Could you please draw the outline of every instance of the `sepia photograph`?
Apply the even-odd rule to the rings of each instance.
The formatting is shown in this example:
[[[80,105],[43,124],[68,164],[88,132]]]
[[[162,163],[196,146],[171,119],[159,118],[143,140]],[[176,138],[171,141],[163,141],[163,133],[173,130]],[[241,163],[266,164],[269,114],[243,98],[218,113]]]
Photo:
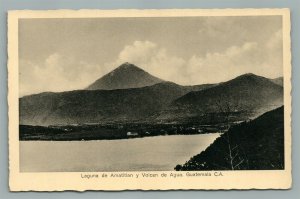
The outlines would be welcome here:
[[[281,187],[288,188],[291,182],[290,169],[290,116],[291,106],[289,22],[289,12],[285,9],[253,10],[218,10],[210,11],[192,10],[165,10],[91,11],[14,11],[9,14],[9,46],[10,96],[10,144],[10,159],[15,158],[10,165],[20,175],[57,175],[61,173],[80,174],[81,178],[97,178],[101,176],[128,178],[140,175],[137,180],[143,181],[145,177],[162,177],[155,172],[166,172],[167,176],[183,178],[187,184],[180,189],[188,189],[188,178],[192,176],[203,182],[203,176],[226,176],[251,172],[258,175],[274,171],[281,175],[273,185],[266,184],[258,185],[249,183],[249,188]],[[148,181],[143,188],[135,185],[126,189],[160,189],[159,185],[147,185]],[[244,188],[229,183],[225,188]],[[212,189],[223,187],[218,184],[209,183]],[[163,189],[180,188],[170,185]],[[201,190],[201,182],[194,186]],[[109,189],[98,185],[99,190]],[[216,181],[227,181],[219,177]],[[114,189],[124,189],[116,185]],[[94,189],[89,186],[83,189]],[[16,179],[18,186],[22,184]]]

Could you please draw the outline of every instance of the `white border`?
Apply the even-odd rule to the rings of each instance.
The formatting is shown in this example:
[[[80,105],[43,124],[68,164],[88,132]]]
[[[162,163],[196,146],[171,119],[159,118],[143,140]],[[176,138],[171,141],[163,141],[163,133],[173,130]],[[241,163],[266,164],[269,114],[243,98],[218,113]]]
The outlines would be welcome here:
[[[9,87],[8,92],[9,114],[9,185],[11,191],[27,191],[31,190],[40,191],[52,191],[75,190],[79,191],[90,190],[140,190],[203,189],[286,189],[291,187],[292,180],[291,169],[291,61],[290,20],[290,14],[289,9],[179,9],[173,9],[171,10],[77,10],[79,11],[69,10],[33,11],[26,10],[18,11],[9,11],[8,16],[8,83]],[[81,178],[81,174],[87,174],[83,172],[54,172],[32,173],[21,173],[19,170],[19,141],[18,130],[19,126],[18,109],[18,28],[18,20],[26,18],[61,18],[120,17],[175,17],[208,16],[266,16],[268,15],[281,15],[283,18],[283,45],[284,79],[284,111],[285,117],[284,121],[285,135],[285,170],[249,171],[222,171],[223,177],[195,177],[173,178],[158,178],[150,179],[140,178],[136,179],[122,178],[110,178],[106,179],[100,178],[88,180]],[[179,172],[175,171],[172,173],[181,173],[185,176],[187,172]],[[158,174],[165,173],[169,174],[172,172],[154,172]],[[93,174],[103,174],[97,172]],[[134,174],[139,172],[129,172]]]

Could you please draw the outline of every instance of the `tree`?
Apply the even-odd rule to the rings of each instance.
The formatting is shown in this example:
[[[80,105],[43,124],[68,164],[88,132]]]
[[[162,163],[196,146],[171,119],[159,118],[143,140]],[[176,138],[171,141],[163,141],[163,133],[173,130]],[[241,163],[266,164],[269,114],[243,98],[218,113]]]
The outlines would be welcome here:
[[[227,131],[222,135],[221,136],[226,144],[228,152],[224,154],[226,154],[225,160],[226,160],[229,167],[228,169],[233,170],[240,169],[243,167],[247,167],[248,163],[246,156],[243,149],[242,149],[238,143],[238,138],[234,138],[231,134],[229,130],[231,125],[230,124],[230,115],[234,112],[239,109],[239,103],[237,103],[237,107],[233,108],[233,106],[225,99],[227,98],[223,98],[222,100],[222,104],[220,99],[216,101],[216,105],[218,109],[222,114],[225,118],[225,123]],[[218,167],[222,167],[221,166],[214,164]],[[225,168],[222,165],[223,169]]]

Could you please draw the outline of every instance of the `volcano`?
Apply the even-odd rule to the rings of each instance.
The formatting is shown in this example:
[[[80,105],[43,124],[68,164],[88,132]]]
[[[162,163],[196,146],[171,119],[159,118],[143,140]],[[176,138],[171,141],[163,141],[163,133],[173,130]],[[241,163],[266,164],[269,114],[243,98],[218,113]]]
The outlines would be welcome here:
[[[113,90],[118,89],[139,88],[149,86],[159,83],[164,82],[165,81],[156,77],[155,77],[142,69],[138,67],[133,64],[126,62],[107,74],[103,76],[87,87],[86,90]]]

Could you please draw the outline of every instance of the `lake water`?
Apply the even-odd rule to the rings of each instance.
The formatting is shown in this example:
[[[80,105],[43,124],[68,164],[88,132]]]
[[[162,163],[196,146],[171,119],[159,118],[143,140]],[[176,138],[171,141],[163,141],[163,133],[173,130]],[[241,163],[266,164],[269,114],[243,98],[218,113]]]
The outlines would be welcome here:
[[[193,156],[206,149],[220,135],[216,133],[214,134],[161,136],[141,138],[116,140],[80,141],[20,141],[20,172],[82,172],[119,171],[165,171],[174,170],[175,165],[185,163]]]

